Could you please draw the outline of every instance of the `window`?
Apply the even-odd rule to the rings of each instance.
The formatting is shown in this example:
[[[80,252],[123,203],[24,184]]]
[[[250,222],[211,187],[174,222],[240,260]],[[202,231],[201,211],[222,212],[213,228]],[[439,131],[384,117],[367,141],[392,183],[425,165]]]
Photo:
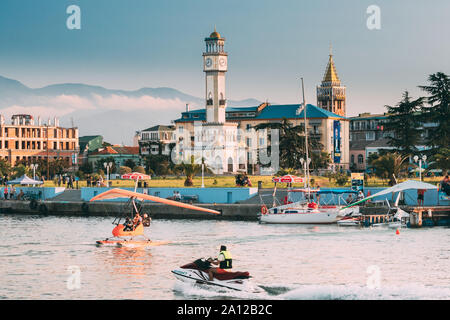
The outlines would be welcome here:
[[[358,163],[361,164],[362,164],[364,160],[363,161],[363,156],[364,155],[360,154],[358,156]]]
[[[265,139],[263,138],[259,138],[259,144],[262,146],[264,146],[265,142]]]
[[[355,162],[355,158],[353,154],[351,156],[351,163],[354,163]]]
[[[375,132],[371,131],[367,132],[366,133],[366,140],[371,141],[375,140]]]

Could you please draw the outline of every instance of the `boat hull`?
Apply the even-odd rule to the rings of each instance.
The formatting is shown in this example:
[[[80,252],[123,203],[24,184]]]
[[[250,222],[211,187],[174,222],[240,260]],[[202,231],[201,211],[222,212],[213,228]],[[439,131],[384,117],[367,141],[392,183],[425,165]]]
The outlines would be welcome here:
[[[242,279],[220,280],[214,278],[213,281],[209,281],[209,276],[207,272],[202,271],[198,270],[184,269],[176,269],[171,271],[177,279],[183,282],[189,283],[193,285],[203,285],[220,288],[224,288],[233,290],[238,291],[255,291],[256,289],[250,284],[248,279]]]
[[[291,213],[265,214],[260,216],[260,222],[263,223],[286,224],[331,224],[336,222],[341,218],[337,212],[316,212],[314,213]]]
[[[106,246],[127,247],[141,247],[158,246],[170,243],[167,241],[161,241],[141,240],[100,240],[95,243],[99,246]]]

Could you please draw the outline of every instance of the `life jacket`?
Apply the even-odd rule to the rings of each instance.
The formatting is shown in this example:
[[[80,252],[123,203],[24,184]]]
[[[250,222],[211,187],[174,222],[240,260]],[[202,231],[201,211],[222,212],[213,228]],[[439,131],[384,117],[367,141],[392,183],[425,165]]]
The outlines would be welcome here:
[[[221,254],[223,255],[225,259],[224,261],[220,261],[220,263],[219,267],[222,269],[231,269],[232,267],[232,259],[231,254],[227,251],[222,251],[219,253],[219,257]]]

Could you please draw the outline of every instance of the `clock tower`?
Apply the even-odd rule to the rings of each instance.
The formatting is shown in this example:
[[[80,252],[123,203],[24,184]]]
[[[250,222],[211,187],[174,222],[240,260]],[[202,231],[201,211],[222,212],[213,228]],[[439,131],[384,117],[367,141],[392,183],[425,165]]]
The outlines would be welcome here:
[[[224,44],[225,40],[214,28],[214,32],[207,38],[205,38],[206,50],[203,54],[203,68],[205,73],[206,87],[205,93],[206,107],[206,119],[207,123],[225,123],[226,96],[225,93],[225,74],[227,71],[227,58],[228,54],[224,51]]]

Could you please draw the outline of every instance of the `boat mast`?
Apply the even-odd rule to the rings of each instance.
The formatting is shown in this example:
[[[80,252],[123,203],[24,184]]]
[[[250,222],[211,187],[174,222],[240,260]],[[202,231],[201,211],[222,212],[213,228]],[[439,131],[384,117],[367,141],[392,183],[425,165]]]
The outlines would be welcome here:
[[[301,78],[302,84],[303,103],[304,109],[304,122],[305,138],[305,142],[306,160],[305,158],[306,166],[306,174],[307,183],[306,183],[308,190],[308,199],[310,198],[309,173],[309,158],[308,143],[307,124],[307,118],[306,113],[307,107],[305,99],[304,88],[303,78]]]

